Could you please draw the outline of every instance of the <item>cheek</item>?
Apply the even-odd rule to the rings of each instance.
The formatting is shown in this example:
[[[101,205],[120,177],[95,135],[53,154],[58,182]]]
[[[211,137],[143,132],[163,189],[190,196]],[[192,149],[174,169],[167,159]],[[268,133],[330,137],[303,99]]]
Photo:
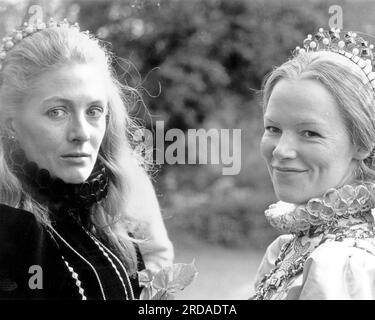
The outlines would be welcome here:
[[[260,151],[262,156],[266,162],[270,162],[272,158],[272,153],[274,149],[274,144],[271,139],[264,136],[263,136],[260,143]]]
[[[102,122],[95,128],[94,133],[94,139],[95,147],[98,148],[99,148],[104,138],[106,131],[106,121],[105,121],[103,122]]]
[[[312,170],[317,172],[320,174],[329,172],[336,169],[338,167],[338,163],[342,161],[341,153],[339,149],[333,145],[328,146],[320,146],[305,148],[300,153],[303,160],[307,165],[311,167]]]
[[[40,125],[31,125],[35,123],[29,120],[27,123],[23,123],[19,126],[18,135],[18,139],[21,146],[28,153],[34,154],[34,158],[41,154],[45,154],[51,151],[55,150],[62,144],[63,140],[59,130],[56,128],[47,127]]]

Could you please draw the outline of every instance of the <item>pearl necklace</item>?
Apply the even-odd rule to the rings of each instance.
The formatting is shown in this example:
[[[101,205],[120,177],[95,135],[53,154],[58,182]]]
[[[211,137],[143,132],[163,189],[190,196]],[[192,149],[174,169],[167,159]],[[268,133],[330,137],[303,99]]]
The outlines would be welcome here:
[[[124,290],[125,295],[127,300],[135,300],[134,294],[130,280],[127,271],[123,264],[117,256],[113,254],[110,250],[80,224],[76,221],[83,230],[92,240],[96,244],[100,251],[103,255],[109,262],[114,270],[120,281]],[[84,261],[88,264],[95,274],[102,294],[103,300],[106,300],[106,298],[100,278],[95,269],[93,265],[73,248],[52,226],[51,229],[59,238],[66,245],[77,255]],[[82,288],[82,283],[79,279],[79,275],[74,270],[65,259],[63,255],[62,258],[64,263],[68,270],[71,274],[81,296],[81,300],[88,300],[84,293],[85,291],[83,287]],[[116,260],[116,261],[123,271],[125,275],[127,286],[125,285],[124,280],[121,275],[117,268],[112,259]],[[129,289],[129,294],[127,289],[127,288]]]
[[[53,231],[64,244],[81,259],[89,266],[94,273],[99,285],[103,300],[106,300],[106,298],[100,278],[96,270],[92,264],[86,259],[68,243],[52,226],[48,227]],[[63,256],[62,257],[64,263],[68,269],[69,272],[71,273],[80,294],[82,298],[83,301],[84,299],[82,294],[81,293],[82,289],[80,280],[78,283],[78,273],[76,279],[75,274],[73,268],[69,269],[69,265],[65,260]],[[52,234],[51,234],[50,234],[53,240],[54,238]]]
[[[88,231],[82,226],[81,225],[82,228],[88,236],[92,239],[104,256],[110,263],[121,282],[122,285],[127,299],[129,299],[129,297],[127,289],[123,279],[112,259],[116,260],[122,269],[125,275],[126,280],[130,295],[130,300],[134,300],[134,294],[133,292],[131,283],[127,272],[126,269],[120,260],[110,250]]]

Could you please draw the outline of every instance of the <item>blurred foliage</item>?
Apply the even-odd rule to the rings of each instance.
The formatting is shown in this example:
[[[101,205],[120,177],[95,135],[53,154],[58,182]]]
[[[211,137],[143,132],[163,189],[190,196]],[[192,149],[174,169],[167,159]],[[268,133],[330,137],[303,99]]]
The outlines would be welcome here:
[[[141,85],[152,94],[158,94],[160,84],[162,88],[156,100],[145,95],[145,102],[151,112],[166,121],[166,127],[186,129],[201,126],[210,114],[221,112],[228,108],[239,115],[252,112],[257,106],[248,104],[254,95],[254,89],[259,89],[264,76],[274,64],[279,64],[283,61],[295,44],[300,42],[306,32],[324,23],[321,6],[293,0],[293,5],[286,5],[284,1],[212,0],[197,0],[181,1],[165,0],[157,1],[150,0],[142,2],[141,9],[134,6],[135,1],[81,1],[80,6],[79,21],[88,29],[99,34],[103,38],[111,43],[113,51],[119,56],[129,58],[141,75],[149,75]],[[119,74],[124,73],[122,69],[128,70],[130,66],[120,64]]]
[[[369,19],[360,20],[355,12],[371,14],[370,1],[274,0],[82,0],[48,1],[40,0],[41,5],[46,6],[46,15],[78,21],[83,29],[97,34],[116,55],[115,64],[116,72],[122,81],[139,88],[143,95],[147,109],[140,106],[131,110],[133,115],[142,119],[148,128],[153,128],[155,120],[165,120],[165,130],[172,128],[238,128],[242,129],[242,170],[238,176],[222,176],[220,165],[162,165],[155,182],[168,229],[177,236],[184,233],[212,242],[228,245],[251,245],[263,248],[277,234],[266,223],[263,213],[264,209],[275,200],[268,174],[258,150],[258,144],[263,131],[259,92],[264,77],[273,67],[279,65],[289,57],[292,49],[302,42],[306,34],[328,25],[330,4],[341,3],[344,9],[344,23],[367,32],[375,31]],[[21,1],[17,4],[0,0],[0,14],[8,20],[0,19],[0,30],[6,29],[17,12],[38,1]]]
[[[112,44],[111,48],[118,56],[128,58],[135,68],[124,60],[118,60],[117,72],[127,83],[144,89],[144,98],[148,111],[155,117],[146,117],[147,111],[138,109],[132,112],[145,120],[150,128],[154,120],[165,120],[165,131],[169,128],[242,128],[242,169],[240,175],[231,177],[221,176],[221,166],[196,165],[163,166],[155,184],[158,190],[168,229],[175,234],[185,233],[212,242],[230,246],[249,245],[263,247],[276,235],[264,219],[263,210],[275,199],[267,172],[258,151],[258,142],[262,133],[262,123],[258,91],[265,75],[275,65],[279,65],[290,55],[291,49],[303,40],[305,35],[325,23],[327,19],[323,12],[328,10],[320,1],[309,3],[298,1],[200,0],[164,0],[160,1],[113,1],[79,2],[80,8],[79,20],[84,26]],[[143,79],[139,78],[133,70],[138,70]]]

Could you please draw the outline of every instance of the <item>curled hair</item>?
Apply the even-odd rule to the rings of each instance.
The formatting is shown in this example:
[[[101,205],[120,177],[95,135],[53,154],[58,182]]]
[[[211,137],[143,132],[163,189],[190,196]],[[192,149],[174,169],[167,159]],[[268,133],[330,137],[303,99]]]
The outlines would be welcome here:
[[[46,72],[72,64],[90,64],[103,70],[103,77],[108,80],[108,103],[109,115],[106,131],[100,148],[98,157],[109,170],[111,174],[108,195],[103,201],[92,208],[91,219],[97,232],[108,241],[120,254],[121,258],[126,264],[131,272],[136,271],[137,259],[133,243],[134,239],[128,235],[136,228],[141,220],[135,204],[139,199],[141,193],[149,191],[153,192],[151,184],[147,176],[143,159],[131,145],[132,134],[139,127],[129,117],[127,109],[139,98],[137,90],[126,85],[120,84],[116,79],[112,65],[112,57],[110,52],[97,40],[86,34],[78,32],[74,29],[55,27],[40,31],[24,39],[8,52],[0,74],[0,132],[2,136],[7,134],[6,120],[23,104],[26,97],[37,84],[37,80]],[[41,223],[51,226],[47,208],[40,204],[35,202],[27,192],[23,190],[20,182],[12,173],[5,160],[4,153],[4,146],[0,144],[0,202],[15,207],[20,207],[33,213]],[[141,180],[144,184],[140,187]]]
[[[373,163],[375,140],[375,116],[374,91],[360,68],[353,62],[337,53],[320,51],[321,52],[314,52],[300,53],[288,61],[273,70],[266,78],[263,85],[263,110],[265,113],[272,92],[276,84],[281,80],[299,80],[306,79],[315,80],[321,83],[332,95],[339,107],[339,110],[345,122],[347,132],[353,145],[362,150],[368,151],[369,156],[360,163],[356,172],[356,179],[363,181],[375,181],[375,163]]]

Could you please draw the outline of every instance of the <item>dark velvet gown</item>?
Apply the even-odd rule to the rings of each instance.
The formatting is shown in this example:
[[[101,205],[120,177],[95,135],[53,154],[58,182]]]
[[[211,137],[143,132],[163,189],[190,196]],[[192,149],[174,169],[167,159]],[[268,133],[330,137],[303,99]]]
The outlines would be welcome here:
[[[80,225],[74,218],[68,215],[56,224],[54,229],[56,232],[50,230],[37,221],[32,213],[0,204],[0,299],[86,299],[128,299],[138,298],[140,293],[137,277],[129,275],[123,263],[116,256],[115,252],[104,254],[106,248]],[[139,269],[145,268],[139,254]],[[80,280],[80,287],[76,282]]]
[[[106,197],[112,176],[98,160],[90,177],[83,184],[68,184],[58,178],[52,178],[47,170],[38,168],[36,163],[28,161],[23,151],[14,147],[9,151],[7,160],[11,169],[21,182],[23,191],[31,195],[33,199],[48,208],[51,225],[47,226],[37,220],[35,215],[27,211],[0,204],[0,299],[76,299],[83,300],[94,299],[103,300],[112,299],[121,300],[138,298],[141,290],[139,286],[136,272],[130,274],[122,256],[110,242],[103,232],[96,232],[89,218],[92,206],[98,204]],[[138,246],[134,244],[138,259],[138,271],[145,268]]]

